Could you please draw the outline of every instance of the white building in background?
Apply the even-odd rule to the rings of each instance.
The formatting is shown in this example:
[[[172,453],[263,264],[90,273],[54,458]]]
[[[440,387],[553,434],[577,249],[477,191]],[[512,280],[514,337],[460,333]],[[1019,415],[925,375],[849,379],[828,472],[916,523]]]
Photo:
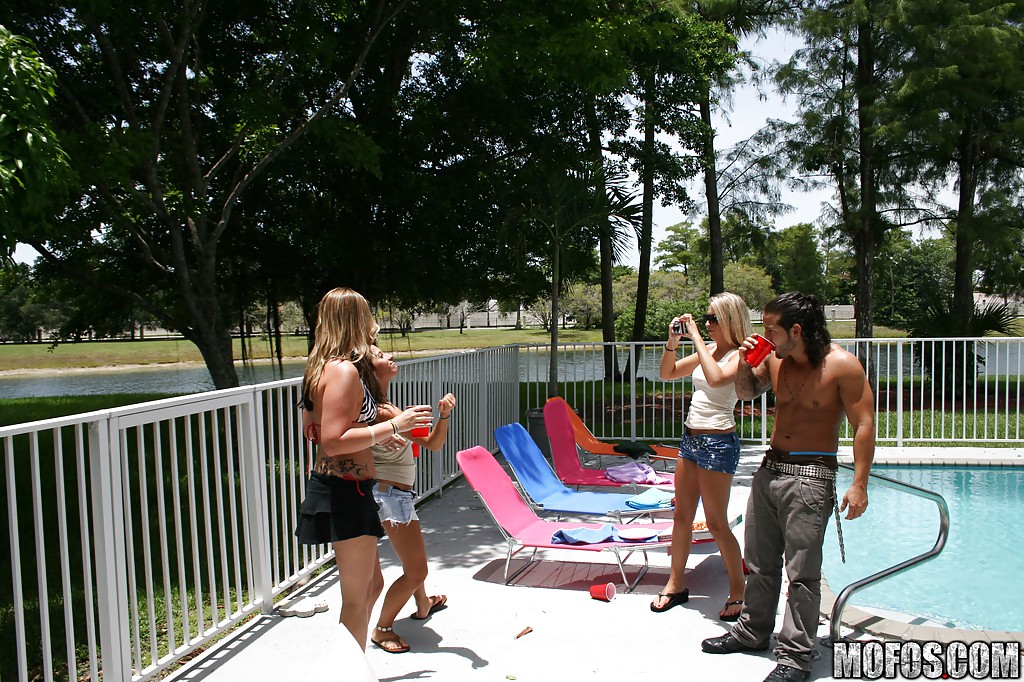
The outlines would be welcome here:
[[[986,305],[991,302],[1006,303],[1013,309],[1017,317],[1024,317],[1024,299],[974,292],[974,302],[976,307]]]

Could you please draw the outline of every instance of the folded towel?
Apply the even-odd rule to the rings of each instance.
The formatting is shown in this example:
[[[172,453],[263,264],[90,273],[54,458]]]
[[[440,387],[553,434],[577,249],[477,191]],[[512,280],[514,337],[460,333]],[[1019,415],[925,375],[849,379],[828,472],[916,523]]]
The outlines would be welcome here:
[[[629,498],[625,501],[626,505],[634,509],[642,510],[661,509],[667,509],[672,508],[671,501],[674,497],[673,493],[659,489],[651,488],[639,494]]]
[[[638,462],[630,462],[625,464],[609,467],[605,471],[605,477],[617,483],[637,483],[649,485],[658,485],[671,482],[668,478],[661,476],[649,464]]]
[[[639,537],[622,537],[618,528],[611,524],[605,524],[599,528],[569,528],[556,531],[552,534],[551,544],[571,544],[575,545],[588,544],[596,544],[605,542],[628,543],[639,544],[656,542],[670,537],[666,532],[665,537],[659,537],[659,532],[651,531],[649,536]],[[628,530],[642,532],[644,530],[643,523],[636,526],[630,526]]]
[[[593,544],[605,542],[618,542],[622,541],[618,534],[614,525],[610,524],[605,524],[599,528],[571,528],[555,531],[552,535],[551,543],[556,544]]]

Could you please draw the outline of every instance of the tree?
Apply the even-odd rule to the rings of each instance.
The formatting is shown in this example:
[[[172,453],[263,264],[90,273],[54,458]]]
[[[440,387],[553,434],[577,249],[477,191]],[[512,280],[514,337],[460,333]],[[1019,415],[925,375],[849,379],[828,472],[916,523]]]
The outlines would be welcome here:
[[[956,261],[952,308],[954,330],[963,334],[974,312],[975,252],[986,222],[979,214],[980,200],[1021,184],[1020,170],[1024,163],[1024,5],[976,0],[917,0],[901,4],[901,14],[892,16],[889,28],[907,45],[900,75],[893,84],[896,95],[889,104],[900,122],[890,130],[896,139],[913,145],[916,179],[940,188],[952,181],[958,190],[955,214]]]
[[[582,329],[590,329],[600,322],[602,313],[601,302],[600,286],[589,283],[577,283],[570,286],[563,296],[563,302],[561,306],[564,313],[576,319],[577,326]]]
[[[875,286],[877,307],[876,318],[885,325],[907,330],[918,321],[924,303],[948,296],[952,293],[955,255],[955,240],[950,234],[937,239],[928,239],[915,242],[905,231],[891,231],[879,250]]]
[[[770,271],[774,288],[778,291],[799,291],[822,296],[825,288],[823,260],[819,250],[814,227],[807,223],[802,223],[771,234],[766,247],[765,263],[771,265]]]
[[[0,258],[7,256],[13,251],[17,235],[23,231],[37,230],[45,220],[49,203],[60,200],[70,173],[67,156],[58,141],[51,122],[50,110],[55,94],[55,73],[43,61],[28,39],[13,34],[0,23],[0,215],[4,216],[0,230]]]
[[[736,294],[743,298],[749,308],[757,310],[763,309],[764,305],[776,295],[777,291],[772,288],[772,281],[770,275],[761,267],[744,263],[727,263],[724,270],[724,281],[726,290]]]
[[[0,15],[9,26],[35,38],[43,59],[57,71],[60,109],[54,120],[60,134],[76,140],[67,150],[80,181],[58,215],[64,230],[59,236],[22,232],[16,237],[87,282],[86,264],[136,262],[144,267],[109,290],[143,307],[198,346],[217,388],[237,385],[227,312],[233,306],[221,272],[226,241],[241,228],[242,199],[267,170],[323,117],[351,103],[351,89],[374,43],[409,0],[378,0],[368,5],[263,0],[256,2],[195,3],[187,6],[26,3],[5,6]]]
[[[704,124],[707,137],[703,146],[703,167],[710,247],[709,265],[711,294],[720,293],[724,286],[723,242],[721,232],[721,208],[719,204],[718,172],[714,142],[714,130],[712,124],[712,108],[718,103],[713,90],[726,91],[739,81],[734,74],[729,74],[717,81],[709,81],[699,101],[700,117]],[[697,12],[707,20],[719,22],[738,40],[744,36],[761,34],[769,27],[789,19],[800,4],[791,0],[758,0],[754,2],[737,2],[733,0],[697,0]]]
[[[689,277],[693,267],[700,263],[702,259],[696,248],[700,232],[691,222],[685,221],[666,228],[666,238],[657,244],[655,251],[656,255],[655,264],[661,269],[667,271],[681,271],[684,276]]]
[[[543,191],[535,192],[522,204],[510,213],[507,228],[510,234],[517,232],[520,238],[519,247],[524,259],[540,252],[539,244],[546,246],[550,271],[550,289],[551,310],[548,397],[557,396],[557,357],[559,302],[565,275],[562,267],[563,251],[593,254],[599,233],[611,227],[613,234],[623,234],[620,225],[636,229],[640,212],[633,195],[621,187],[618,179],[596,182],[586,172],[550,175],[546,182],[538,183],[527,180],[523,186],[544,187]],[[593,191],[595,186],[606,187],[606,193],[600,196]],[[585,249],[588,241],[591,249]]]

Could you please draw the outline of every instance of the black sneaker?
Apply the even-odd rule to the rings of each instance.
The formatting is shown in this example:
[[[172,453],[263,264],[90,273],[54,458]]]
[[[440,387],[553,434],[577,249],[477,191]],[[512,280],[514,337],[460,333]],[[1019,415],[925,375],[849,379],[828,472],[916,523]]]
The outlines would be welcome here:
[[[758,652],[765,651],[769,648],[767,644],[763,646],[755,647],[751,647],[743,644],[730,633],[714,638],[705,639],[702,643],[702,650],[707,653],[718,654],[726,654],[744,652]]]
[[[780,664],[765,678],[764,682],[804,682],[809,677],[810,672],[790,666]]]

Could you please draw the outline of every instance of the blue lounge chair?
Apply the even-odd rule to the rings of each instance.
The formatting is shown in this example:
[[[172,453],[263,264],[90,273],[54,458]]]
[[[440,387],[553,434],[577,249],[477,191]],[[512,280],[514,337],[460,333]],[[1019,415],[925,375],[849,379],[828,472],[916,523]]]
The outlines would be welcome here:
[[[500,451],[511,466],[525,493],[534,504],[545,512],[560,514],[612,516],[621,522],[623,512],[631,514],[633,520],[649,513],[639,512],[625,503],[636,495],[620,493],[576,491],[565,486],[556,476],[528,431],[518,422],[495,428],[495,438]]]

